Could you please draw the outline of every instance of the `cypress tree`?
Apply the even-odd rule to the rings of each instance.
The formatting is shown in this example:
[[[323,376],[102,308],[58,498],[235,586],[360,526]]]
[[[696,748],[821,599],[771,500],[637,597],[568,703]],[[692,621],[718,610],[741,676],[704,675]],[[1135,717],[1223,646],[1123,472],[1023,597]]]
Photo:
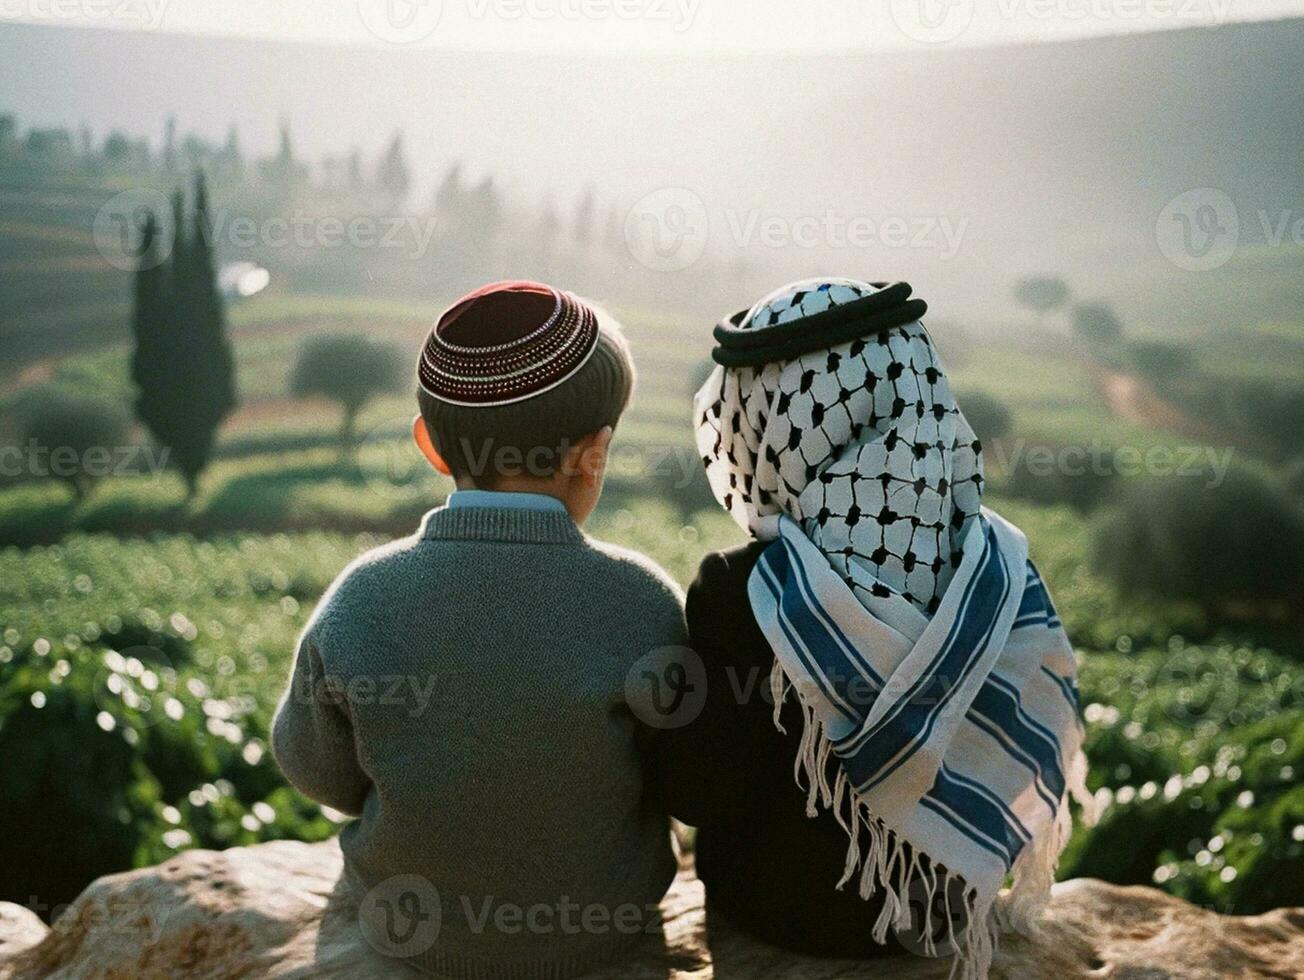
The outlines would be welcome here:
[[[167,268],[157,264],[156,229],[152,215],[146,223],[140,262],[136,276],[136,306],[132,324],[136,340],[131,373],[138,389],[136,413],[158,443],[169,450],[172,462],[186,481],[187,499],[194,497],[199,476],[209,460],[218,427],[236,403],[233,354],[225,335],[225,320],[213,263],[210,216],[203,174],[197,177],[192,231],[186,235],[183,197],[178,193],[173,200],[173,247]]]
[[[138,391],[134,407],[137,416],[162,443],[152,421],[166,413],[168,406],[164,400],[168,385],[168,367],[172,354],[167,348],[169,339],[165,326],[165,311],[170,285],[170,271],[158,245],[159,227],[155,216],[151,211],[143,224],[134,283],[134,302],[132,326],[135,343],[131,363],[131,374]]]
[[[387,151],[381,159],[376,172],[376,185],[395,203],[400,203],[407,195],[410,183],[410,173],[405,159],[402,134],[395,135]]]

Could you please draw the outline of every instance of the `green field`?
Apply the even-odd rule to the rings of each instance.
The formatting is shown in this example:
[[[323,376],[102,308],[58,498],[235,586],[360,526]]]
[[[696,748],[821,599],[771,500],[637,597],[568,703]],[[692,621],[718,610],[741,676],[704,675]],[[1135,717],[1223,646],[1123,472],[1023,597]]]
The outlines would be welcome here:
[[[425,467],[406,436],[414,401],[407,395],[379,398],[360,417],[358,450],[344,457],[334,442],[339,409],[287,395],[293,361],[305,337],[328,332],[362,332],[414,351],[443,302],[377,301],[286,291],[266,294],[229,311],[241,398],[192,501],[174,473],[107,477],[81,502],[62,483],[19,474],[0,485],[0,791],[14,806],[13,831],[0,840],[0,865],[65,901],[94,874],[161,860],[178,849],[330,835],[340,820],[285,787],[266,750],[268,721],[286,677],[297,633],[330,580],[360,551],[411,529],[452,487]],[[1056,335],[977,346],[935,330],[957,391],[994,394],[1013,414],[1012,432],[989,449],[990,503],[1024,528],[1080,656],[1092,784],[1106,810],[1100,828],[1075,835],[1063,871],[1158,886],[1236,912],[1304,901],[1304,643],[1276,627],[1218,626],[1196,605],[1124,596],[1091,570],[1092,514],[1002,496],[1002,461],[1014,447],[1092,445],[1145,449],[1185,444],[1188,437],[1110,404],[1102,389],[1102,369]],[[589,528],[596,536],[648,552],[687,585],[703,553],[742,541],[742,533],[709,498],[691,440],[689,398],[708,367],[709,325],[641,310],[619,309],[640,369],[636,401],[617,434],[607,492]],[[13,279],[34,260],[33,314],[10,312],[0,326],[15,355],[0,389],[5,405],[36,384],[97,392],[129,403],[132,395],[121,322],[125,278],[106,285],[86,263],[85,202],[70,193],[46,228],[33,220],[0,223],[0,272]],[[1276,324],[1197,346],[1201,368],[1218,376],[1290,375],[1304,351],[1304,329]],[[51,291],[38,277],[82,268],[57,304],[36,302]],[[75,845],[41,845],[51,824],[78,826]],[[43,325],[57,325],[47,354],[32,353]],[[0,422],[0,445],[20,439],[17,427]]]
[[[28,844],[9,861],[40,860],[48,887],[71,894],[88,872],[161,860],[176,849],[197,845],[217,847],[285,837],[321,839],[340,821],[284,787],[265,749],[269,720],[289,668],[294,642],[316,599],[340,568],[379,539],[373,535],[303,532],[219,535],[206,539],[172,533],[125,540],[106,534],[74,534],[59,544],[0,551],[0,742],[10,763],[4,789],[12,801],[29,797],[29,781],[54,780],[74,756],[92,782],[70,780],[19,821],[74,820],[96,844],[62,877],[47,870],[54,856]],[[1191,608],[1128,603],[1084,568],[1083,522],[1068,510],[995,502],[1024,528],[1083,659],[1082,683],[1094,788],[1107,808],[1100,828],[1076,836],[1064,870],[1125,881],[1153,882],[1197,900],[1239,910],[1294,901],[1303,859],[1304,796],[1294,775],[1304,765],[1304,674],[1295,660],[1226,636],[1192,644],[1182,634],[1202,627]],[[687,521],[664,503],[644,499],[629,507],[605,508],[590,528],[598,536],[647,551],[687,583],[701,553],[741,539],[724,515],[706,511]]]
[[[395,343],[413,355],[441,304],[379,303],[330,297],[270,295],[233,309],[231,317],[241,404],[222,429],[214,463],[204,477],[199,497],[183,508],[183,485],[176,476],[107,478],[87,501],[76,504],[66,488],[50,481],[13,480],[0,484],[0,543],[50,542],[73,530],[109,531],[190,530],[197,532],[302,529],[401,532],[449,488],[422,471],[406,431],[415,408],[409,395],[386,396],[373,402],[358,420],[363,445],[355,459],[341,460],[333,445],[338,410],[328,403],[290,399],[288,377],[304,337],[322,332],[357,332]],[[618,309],[640,368],[635,401],[618,432],[610,496],[621,503],[653,492],[688,513],[711,504],[695,466],[688,417],[690,395],[708,368],[708,330],[684,319]],[[958,351],[952,381],[960,395],[979,390],[998,397],[1014,415],[1013,435],[988,451],[988,470],[997,478],[1010,455],[1039,447],[1098,444],[1146,448],[1183,442],[1177,434],[1116,416],[1104,401],[1093,367],[1068,348],[1030,351],[1011,345]],[[73,391],[92,390],[131,403],[127,346],[115,345],[45,363],[42,381]],[[948,347],[945,333],[937,339],[945,357]]]

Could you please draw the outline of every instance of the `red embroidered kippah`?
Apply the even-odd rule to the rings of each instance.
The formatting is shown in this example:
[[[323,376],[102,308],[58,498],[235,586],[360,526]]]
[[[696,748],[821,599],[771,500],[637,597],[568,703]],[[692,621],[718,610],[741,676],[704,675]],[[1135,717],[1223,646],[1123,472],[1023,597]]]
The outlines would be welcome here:
[[[418,369],[419,386],[431,396],[453,404],[483,406],[501,405],[523,400],[560,385],[582,367],[596,348],[599,331],[595,311],[572,295],[541,283],[509,281],[488,284],[464,296],[443,313],[425,341]]]

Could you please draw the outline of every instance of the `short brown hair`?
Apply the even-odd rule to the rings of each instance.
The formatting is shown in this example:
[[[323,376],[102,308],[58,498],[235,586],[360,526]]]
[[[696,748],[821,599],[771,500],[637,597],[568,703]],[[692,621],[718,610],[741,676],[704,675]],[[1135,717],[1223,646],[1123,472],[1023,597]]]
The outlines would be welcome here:
[[[417,392],[420,412],[433,443],[456,479],[468,478],[478,486],[488,488],[504,475],[550,476],[555,473],[571,443],[606,426],[615,426],[630,402],[635,382],[635,370],[627,343],[617,322],[597,307],[599,332],[593,353],[574,375],[555,387],[524,400],[503,405],[482,406],[454,404],[435,397],[420,387]]]

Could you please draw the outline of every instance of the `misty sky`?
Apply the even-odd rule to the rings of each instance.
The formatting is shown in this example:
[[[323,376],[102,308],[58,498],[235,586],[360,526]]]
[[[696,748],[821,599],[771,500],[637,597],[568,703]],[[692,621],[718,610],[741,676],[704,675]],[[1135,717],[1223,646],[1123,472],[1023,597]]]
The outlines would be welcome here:
[[[1020,275],[1056,270],[1153,323],[1218,323],[1244,302],[1243,281],[1271,283],[1254,293],[1268,318],[1298,307],[1298,296],[1279,287],[1298,280],[1291,247],[1260,248],[1272,229],[1294,229],[1303,192],[1304,103],[1298,97],[1304,21],[1217,26],[1035,44],[979,45],[980,9],[969,34],[947,42],[851,52],[676,51],[653,47],[620,55],[559,42],[508,55],[428,45],[452,42],[462,0],[447,0],[434,33],[410,45],[363,41],[354,4],[277,0],[200,5],[173,0],[155,31],[66,30],[0,21],[0,111],[15,112],[22,127],[89,124],[96,139],[115,128],[160,142],[165,119],[175,115],[181,130],[219,142],[234,125],[247,156],[273,151],[280,118],[290,120],[297,154],[313,163],[359,146],[370,165],[397,131],[403,134],[416,181],[410,207],[426,207],[432,187],[456,160],[472,181],[491,174],[511,204],[538,210],[549,197],[565,216],[586,187],[595,188],[600,215],[626,213],[649,194],[685,188],[710,217],[709,251],[720,259],[781,260],[795,274],[816,266],[928,282],[941,310],[986,307]],[[1202,188],[1224,195],[1239,212],[1243,248],[1227,266],[1200,276],[1174,266],[1157,245],[1157,223],[1168,204]],[[258,41],[251,13],[297,9],[322,11],[305,32],[273,30],[273,36],[351,38],[361,43],[333,46]],[[1093,2],[1110,10],[1192,11],[1208,0],[1073,0],[998,0],[1007,12]],[[701,0],[696,44],[732,9],[736,31],[715,36],[723,47],[742,47],[762,21],[721,0]],[[780,24],[778,5],[752,3],[780,39],[810,38],[828,3],[802,4],[805,27]],[[905,223],[907,237],[852,246],[843,231],[850,221]],[[759,230],[766,221],[814,226],[815,248],[796,241],[772,245]],[[1101,17],[1076,30],[1183,24],[1176,13],[1168,19]],[[1249,20],[1288,4],[1240,2],[1223,9],[1227,20]],[[22,4],[158,4],[162,0],[0,0],[0,12]],[[964,0],[930,9],[944,26]],[[827,30],[834,48],[852,32]],[[592,37],[586,22],[566,37]],[[894,9],[906,0],[883,0],[875,9]]]
[[[703,0],[220,0],[0,0],[0,22],[9,21],[383,46],[607,52],[627,50],[654,51],[859,50],[966,46],[1075,38],[1304,15],[1304,0],[875,0],[871,3],[849,0]]]

